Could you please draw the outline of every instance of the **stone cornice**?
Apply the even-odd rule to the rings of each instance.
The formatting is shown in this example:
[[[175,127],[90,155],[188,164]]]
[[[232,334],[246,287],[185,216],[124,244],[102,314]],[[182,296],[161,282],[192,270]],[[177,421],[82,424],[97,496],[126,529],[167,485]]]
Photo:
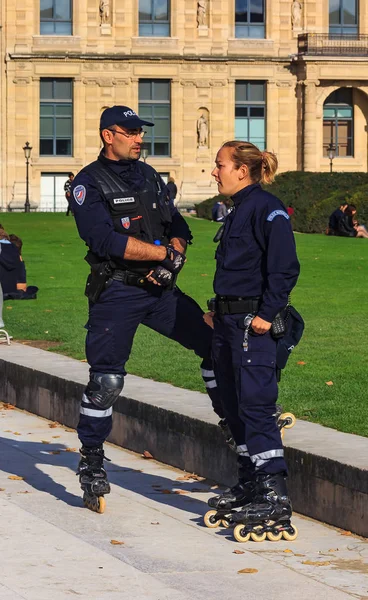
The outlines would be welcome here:
[[[154,62],[161,63],[165,62],[184,63],[211,63],[215,64],[224,63],[235,63],[239,62],[256,64],[269,63],[280,64],[278,63],[290,64],[291,61],[289,57],[278,57],[246,55],[232,55],[220,56],[206,55],[204,56],[170,54],[166,55],[110,54],[90,54],[57,52],[53,53],[49,52],[34,52],[32,53],[8,53],[6,57],[6,62],[29,61],[47,62],[54,61],[75,63],[96,61],[97,62],[114,62],[114,61],[135,63],[138,62]]]

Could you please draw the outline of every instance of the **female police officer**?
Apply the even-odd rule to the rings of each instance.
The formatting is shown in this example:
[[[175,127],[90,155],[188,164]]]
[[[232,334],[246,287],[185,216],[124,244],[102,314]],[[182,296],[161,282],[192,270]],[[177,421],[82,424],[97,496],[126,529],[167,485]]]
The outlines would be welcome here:
[[[210,499],[209,504],[214,508],[229,512],[234,523],[241,523],[233,530],[237,541],[246,541],[250,536],[258,541],[268,538],[274,540],[285,538],[294,539],[298,532],[290,525],[291,509],[285,481],[287,470],[280,433],[275,421],[276,403],[278,393],[276,373],[276,342],[272,335],[271,325],[276,316],[287,306],[288,297],[298,278],[299,268],[290,220],[285,207],[279,199],[262,189],[259,183],[272,183],[277,167],[277,157],[269,152],[262,152],[250,142],[231,141],[224,144],[217,153],[216,166],[212,173],[218,185],[219,193],[232,198],[235,207],[226,220],[222,237],[216,253],[217,266],[214,280],[215,302],[213,352],[216,377],[221,397],[226,399],[223,408],[237,447],[239,470],[239,483],[220,496]],[[240,506],[245,506],[240,512],[230,510]]]

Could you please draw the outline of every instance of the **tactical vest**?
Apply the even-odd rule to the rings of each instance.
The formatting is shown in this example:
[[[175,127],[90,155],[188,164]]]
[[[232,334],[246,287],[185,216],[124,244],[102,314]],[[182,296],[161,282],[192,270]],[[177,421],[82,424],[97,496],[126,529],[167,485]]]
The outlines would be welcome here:
[[[96,160],[83,169],[95,182],[103,197],[111,215],[115,232],[126,235],[150,243],[159,243],[166,246],[169,241],[169,233],[172,220],[170,211],[169,200],[166,196],[159,176],[152,167],[143,163],[139,163],[140,170],[145,179],[143,187],[137,192],[111,169],[100,161]],[[120,260],[113,258],[117,268],[129,270],[139,273],[147,273],[158,264],[157,262]]]

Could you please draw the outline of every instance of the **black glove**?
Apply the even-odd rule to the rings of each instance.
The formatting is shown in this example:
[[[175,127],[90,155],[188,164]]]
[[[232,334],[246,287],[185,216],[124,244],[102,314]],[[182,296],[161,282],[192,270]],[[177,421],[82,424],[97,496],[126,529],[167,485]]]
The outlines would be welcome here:
[[[179,273],[183,267],[186,261],[185,255],[176,250],[170,245],[166,247],[167,252],[167,256],[161,263],[164,268],[171,272],[175,274]]]
[[[158,265],[154,270],[149,276],[149,277],[153,279],[159,284],[163,287],[168,287],[171,283],[173,279],[173,273],[164,268],[165,267]]]

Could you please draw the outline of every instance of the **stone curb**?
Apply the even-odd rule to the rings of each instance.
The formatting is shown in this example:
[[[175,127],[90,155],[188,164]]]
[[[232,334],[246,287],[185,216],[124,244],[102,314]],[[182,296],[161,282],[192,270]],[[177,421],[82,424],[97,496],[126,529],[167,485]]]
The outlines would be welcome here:
[[[136,452],[147,450],[159,461],[228,485],[233,484],[236,479],[234,454],[227,448],[206,395],[129,375],[124,390],[114,407],[114,425],[109,441]],[[294,508],[297,512],[364,536],[368,536],[368,439],[339,432],[316,424],[298,421],[296,426],[285,433],[285,447],[289,470],[289,486]],[[1,399],[27,411],[74,428],[78,419],[80,398],[88,378],[88,364],[60,355],[18,344],[0,345],[0,387]]]

